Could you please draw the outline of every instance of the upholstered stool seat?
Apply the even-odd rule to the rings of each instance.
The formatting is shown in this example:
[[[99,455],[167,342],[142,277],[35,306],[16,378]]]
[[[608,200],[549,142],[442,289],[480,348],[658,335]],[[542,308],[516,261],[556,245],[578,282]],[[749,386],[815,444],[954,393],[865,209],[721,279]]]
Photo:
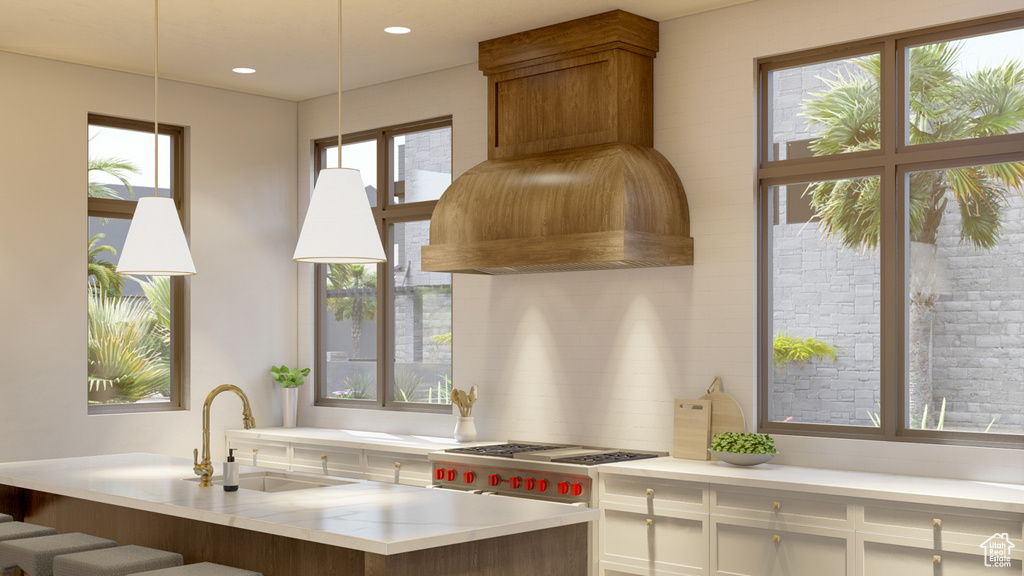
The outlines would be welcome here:
[[[60,555],[116,546],[115,541],[80,533],[70,533],[28,538],[0,542],[0,572],[17,567],[30,576],[52,576],[54,558]],[[0,529],[7,525],[0,525]]]
[[[190,564],[172,568],[161,569],[152,571],[139,573],[139,576],[263,576],[258,572],[230,567],[212,563],[205,562],[203,563]]]
[[[13,517],[9,515],[5,514],[0,514],[0,523],[12,522],[13,521]]]
[[[29,538],[56,534],[58,532],[53,528],[15,521],[0,523],[0,542],[24,538]]]
[[[99,549],[58,556],[53,560],[53,576],[125,576],[149,570],[179,566],[184,562],[180,554],[133,545]]]

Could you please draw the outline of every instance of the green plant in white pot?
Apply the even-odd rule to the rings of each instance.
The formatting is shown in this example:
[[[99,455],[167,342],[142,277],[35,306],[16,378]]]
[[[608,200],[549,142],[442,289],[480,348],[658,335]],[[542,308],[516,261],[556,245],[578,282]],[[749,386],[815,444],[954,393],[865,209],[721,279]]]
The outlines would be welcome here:
[[[283,426],[287,428],[295,428],[297,423],[298,387],[303,385],[305,377],[310,373],[310,368],[298,369],[290,369],[284,364],[280,366],[272,366],[270,371],[274,379],[282,385]]]

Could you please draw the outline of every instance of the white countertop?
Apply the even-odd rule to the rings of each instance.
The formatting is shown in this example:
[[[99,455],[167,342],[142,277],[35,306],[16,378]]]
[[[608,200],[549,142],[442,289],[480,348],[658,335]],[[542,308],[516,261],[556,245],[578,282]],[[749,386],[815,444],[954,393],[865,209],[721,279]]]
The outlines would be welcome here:
[[[0,464],[0,484],[7,485],[206,522],[230,526],[380,554],[394,554],[598,520],[599,511],[564,504],[357,480],[347,485],[273,493],[245,490],[226,492],[219,486],[204,488],[181,479],[195,478],[192,460],[149,454],[121,454]],[[240,466],[241,473],[260,469],[247,466]],[[221,463],[213,464],[219,476]]]
[[[964,507],[1020,513],[1024,513],[1024,485],[994,483],[801,467],[766,464],[750,467],[733,466],[724,462],[690,460],[666,457],[629,462],[601,465],[600,472],[635,476],[749,487],[776,489],[862,498]]]
[[[351,430],[303,427],[291,428],[274,427],[270,428],[242,429],[226,431],[229,436],[257,440],[272,440],[288,442],[305,442],[325,446],[333,446],[371,450],[387,451],[425,455],[431,452],[453,448],[498,443],[494,441],[480,441],[465,443],[460,443],[449,437],[438,437],[419,435],[409,435]]]

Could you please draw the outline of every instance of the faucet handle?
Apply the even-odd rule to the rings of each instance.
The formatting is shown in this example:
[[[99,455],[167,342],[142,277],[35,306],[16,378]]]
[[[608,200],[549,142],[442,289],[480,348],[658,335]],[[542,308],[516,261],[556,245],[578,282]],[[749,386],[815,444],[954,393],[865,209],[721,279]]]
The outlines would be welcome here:
[[[194,449],[194,467],[198,467],[198,448]]]

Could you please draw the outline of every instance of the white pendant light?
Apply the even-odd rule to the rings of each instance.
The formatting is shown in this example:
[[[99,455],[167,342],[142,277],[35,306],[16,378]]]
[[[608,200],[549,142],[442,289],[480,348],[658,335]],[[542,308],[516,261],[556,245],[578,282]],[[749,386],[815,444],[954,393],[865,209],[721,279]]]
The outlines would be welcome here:
[[[154,197],[139,198],[117,266],[117,272],[124,275],[175,276],[194,275],[196,272],[173,198],[159,197],[159,125],[158,120],[159,0],[154,0],[155,11],[154,96]]]
[[[338,9],[338,168],[322,169],[319,173],[292,260],[303,262],[336,264],[341,263],[377,263],[387,261],[359,170],[342,168],[341,118],[342,82],[341,78],[342,56],[342,2],[339,0]]]

